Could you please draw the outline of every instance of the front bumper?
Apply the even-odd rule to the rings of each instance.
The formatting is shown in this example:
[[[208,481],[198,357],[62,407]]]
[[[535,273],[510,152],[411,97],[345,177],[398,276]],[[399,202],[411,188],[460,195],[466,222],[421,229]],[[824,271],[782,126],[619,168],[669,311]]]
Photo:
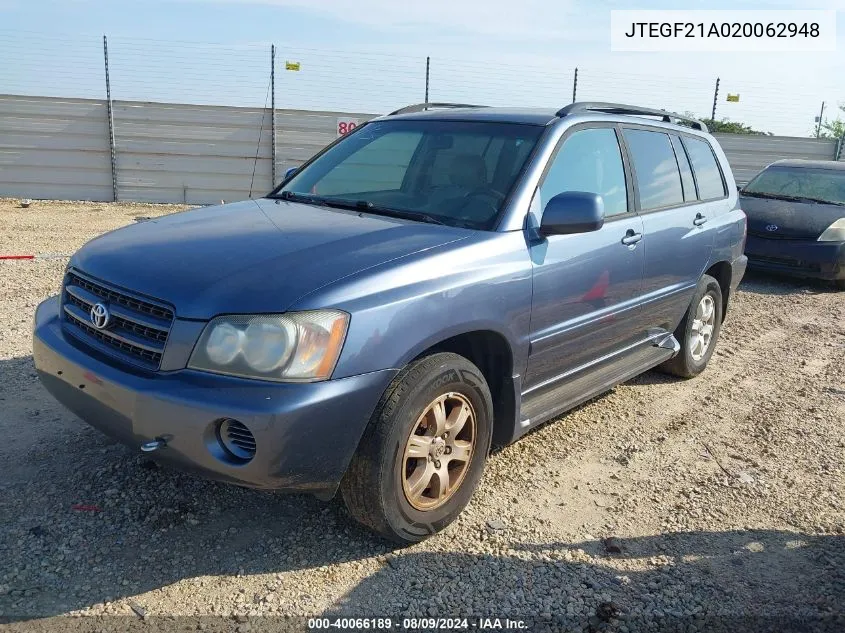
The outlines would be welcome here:
[[[92,355],[62,331],[58,296],[43,302],[36,311],[33,344],[34,361],[42,383],[55,398],[89,424],[133,448],[159,437],[166,437],[167,446],[149,454],[153,457],[210,478],[252,487],[311,493],[328,498],[335,492],[382,393],[397,372],[392,369],[318,383],[280,384],[219,376],[191,370],[138,374]],[[252,431],[256,441],[256,455],[246,463],[239,463],[219,447],[216,429],[219,421],[226,418],[238,419]]]
[[[769,239],[748,235],[745,252],[749,260],[749,268],[798,277],[831,280],[845,279],[845,242],[821,242],[809,240]]]

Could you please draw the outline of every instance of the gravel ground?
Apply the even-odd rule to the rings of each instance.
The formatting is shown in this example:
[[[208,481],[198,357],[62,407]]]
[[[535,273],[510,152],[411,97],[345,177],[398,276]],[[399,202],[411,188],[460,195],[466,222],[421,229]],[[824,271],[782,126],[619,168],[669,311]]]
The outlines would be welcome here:
[[[340,503],[254,491],[196,479],[151,463],[80,422],[49,397],[36,378],[31,359],[30,327],[36,304],[58,289],[65,260],[0,262],[0,567],[0,616],[11,630],[52,630],[60,626],[94,630],[179,626],[243,631],[288,622],[305,629],[305,622],[261,616],[488,616],[532,618],[526,627],[589,631],[845,630],[845,295],[822,285],[754,277],[742,282],[709,369],[695,380],[682,381],[651,372],[613,390],[492,456],[480,488],[462,517],[441,535],[398,551],[351,523]],[[179,208],[135,204],[39,203],[26,210],[0,200],[0,251],[69,252],[104,230]]]

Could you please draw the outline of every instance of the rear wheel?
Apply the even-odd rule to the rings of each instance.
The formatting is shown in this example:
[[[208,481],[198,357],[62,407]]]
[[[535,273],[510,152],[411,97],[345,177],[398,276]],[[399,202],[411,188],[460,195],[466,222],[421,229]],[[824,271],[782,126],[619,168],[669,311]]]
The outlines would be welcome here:
[[[718,280],[708,275],[703,275],[699,282],[697,289],[686,314],[674,333],[681,346],[680,352],[673,358],[661,364],[659,368],[667,373],[686,378],[694,377],[704,370],[712,355],[719,335],[722,319],[722,295]]]
[[[351,515],[360,522],[392,540],[404,543],[417,542],[442,529],[454,520],[467,504],[480,479],[489,450],[492,432],[492,399],[484,377],[475,365],[459,355],[439,352],[416,361],[399,373],[380,401],[341,485],[342,496]]]

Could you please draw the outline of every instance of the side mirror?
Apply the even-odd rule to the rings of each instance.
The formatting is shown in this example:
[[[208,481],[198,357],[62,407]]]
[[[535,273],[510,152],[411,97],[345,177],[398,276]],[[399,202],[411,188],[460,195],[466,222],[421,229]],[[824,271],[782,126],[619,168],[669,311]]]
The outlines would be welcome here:
[[[569,191],[557,195],[550,199],[545,207],[539,232],[544,236],[582,233],[595,231],[602,228],[605,216],[603,199],[601,195],[593,193]]]
[[[285,171],[284,178],[286,180],[292,176],[297,172],[298,168],[296,167],[291,167]]]

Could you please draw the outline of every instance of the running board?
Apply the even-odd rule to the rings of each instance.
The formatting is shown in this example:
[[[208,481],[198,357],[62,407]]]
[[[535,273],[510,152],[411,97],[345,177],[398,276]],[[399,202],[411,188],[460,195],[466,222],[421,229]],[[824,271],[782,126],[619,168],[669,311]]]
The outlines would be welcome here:
[[[680,345],[671,333],[665,336],[643,345],[622,357],[580,373],[571,378],[541,391],[523,395],[520,417],[519,431],[524,432],[593,398],[675,356],[680,350]]]
[[[654,340],[653,346],[666,350],[672,350],[672,357],[676,356],[680,352],[681,346],[677,339],[671,333]]]

